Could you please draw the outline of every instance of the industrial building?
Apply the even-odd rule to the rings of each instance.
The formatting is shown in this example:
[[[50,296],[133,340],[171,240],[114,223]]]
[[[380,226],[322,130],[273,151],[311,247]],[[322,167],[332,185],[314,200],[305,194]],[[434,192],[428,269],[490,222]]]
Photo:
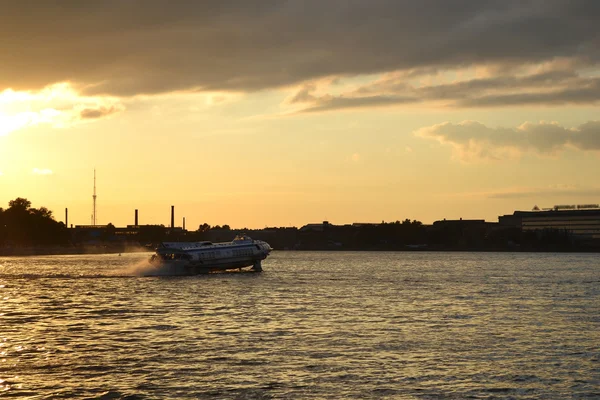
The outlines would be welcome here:
[[[568,232],[572,237],[583,239],[596,239],[600,240],[600,206],[597,204],[587,204],[583,205],[558,205],[551,208],[540,209],[536,206],[532,211],[516,211],[511,215],[499,216],[499,225],[509,227],[516,227],[526,231],[555,230],[560,230]]]

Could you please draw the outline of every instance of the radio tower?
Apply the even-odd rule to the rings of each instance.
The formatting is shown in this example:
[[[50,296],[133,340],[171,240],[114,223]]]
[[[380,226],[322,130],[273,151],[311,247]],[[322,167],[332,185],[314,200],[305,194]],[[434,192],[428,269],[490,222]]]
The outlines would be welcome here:
[[[97,222],[96,217],[96,174],[95,167],[94,170],[94,178],[93,197],[93,208],[92,221],[92,225],[96,225]]]

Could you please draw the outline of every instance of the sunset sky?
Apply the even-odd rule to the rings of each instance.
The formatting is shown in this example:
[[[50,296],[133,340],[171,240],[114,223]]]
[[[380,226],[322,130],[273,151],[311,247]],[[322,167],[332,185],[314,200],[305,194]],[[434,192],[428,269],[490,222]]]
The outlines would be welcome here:
[[[327,220],[335,224],[416,219],[428,224],[439,219],[477,218],[496,222],[499,215],[540,205],[600,203],[600,2],[593,0],[470,0],[186,1],[18,1],[2,3],[0,26],[0,207],[17,197],[27,197],[34,207],[47,206],[61,222],[68,206],[70,224],[89,224],[92,211],[93,172],[97,170],[98,224],[132,225],[136,207],[142,224],[170,224],[170,206],[175,205],[177,226],[185,216],[187,229],[195,229],[203,222],[241,227],[296,226]]]

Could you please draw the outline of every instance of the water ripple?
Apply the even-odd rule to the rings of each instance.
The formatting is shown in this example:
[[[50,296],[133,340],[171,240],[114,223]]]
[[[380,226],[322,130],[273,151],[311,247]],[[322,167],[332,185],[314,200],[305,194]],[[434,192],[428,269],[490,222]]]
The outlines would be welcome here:
[[[448,398],[591,399],[600,397],[600,263],[596,254],[531,254],[280,252],[265,261],[263,274],[220,274],[191,277],[141,277],[136,275],[147,254],[28,257],[0,258],[0,396],[10,398],[52,399],[58,398],[109,399],[206,398],[227,399]]]

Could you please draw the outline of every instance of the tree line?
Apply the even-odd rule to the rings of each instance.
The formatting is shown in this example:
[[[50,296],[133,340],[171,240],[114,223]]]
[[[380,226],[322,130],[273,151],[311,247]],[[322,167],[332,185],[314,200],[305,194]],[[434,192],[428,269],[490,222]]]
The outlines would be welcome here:
[[[9,246],[14,245],[18,246],[29,245],[52,245],[67,244],[69,241],[69,233],[64,223],[55,221],[51,211],[45,207],[35,208],[31,207],[31,202],[24,198],[19,198],[9,201],[7,210],[0,207],[0,246]]]

